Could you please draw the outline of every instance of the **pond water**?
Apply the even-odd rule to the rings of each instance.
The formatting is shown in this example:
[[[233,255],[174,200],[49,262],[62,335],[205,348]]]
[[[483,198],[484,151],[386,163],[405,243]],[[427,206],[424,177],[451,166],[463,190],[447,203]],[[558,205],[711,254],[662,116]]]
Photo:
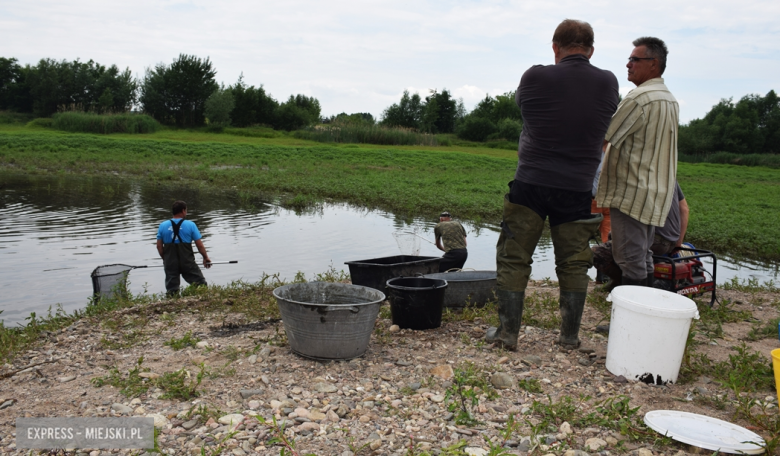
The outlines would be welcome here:
[[[442,255],[431,242],[438,213],[425,218],[405,219],[388,212],[367,210],[339,204],[326,204],[314,210],[300,212],[284,209],[265,201],[248,201],[231,192],[140,183],[106,177],[40,176],[0,173],[0,310],[5,326],[21,323],[33,312],[40,316],[59,304],[68,312],[84,307],[92,293],[91,273],[97,266],[118,263],[137,266],[163,264],[156,253],[156,231],[160,222],[170,217],[170,206],[175,199],[188,201],[190,218],[198,225],[212,261],[238,260],[238,264],[216,265],[203,272],[210,283],[227,284],[234,280],[257,281],[265,274],[278,274],[283,279],[293,279],[298,271],[310,278],[331,268],[348,271],[343,262],[403,254],[392,233],[400,231],[415,232],[429,241],[420,240],[420,256],[438,256]],[[495,248],[499,227],[464,224],[468,233],[469,259],[464,267],[479,270],[495,270]],[[718,284],[735,277],[763,282],[778,279],[778,265],[737,261],[718,255]],[[164,291],[164,274],[161,267],[131,270],[129,277],[131,292],[160,293]],[[549,236],[545,235],[534,255],[533,278],[555,278],[553,254]]]

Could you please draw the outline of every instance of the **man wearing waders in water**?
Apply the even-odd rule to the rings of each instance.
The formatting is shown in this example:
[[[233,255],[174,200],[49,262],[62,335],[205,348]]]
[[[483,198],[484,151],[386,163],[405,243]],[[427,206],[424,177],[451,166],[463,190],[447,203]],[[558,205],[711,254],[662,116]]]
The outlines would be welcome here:
[[[180,286],[180,274],[187,283],[194,285],[206,285],[206,281],[196,262],[192,246],[193,240],[203,259],[203,265],[208,269],[212,265],[201,239],[202,237],[195,223],[185,220],[187,213],[187,204],[183,201],[176,201],[172,206],[173,219],[160,223],[157,235],[157,250],[164,263],[166,289],[169,296],[178,294]]]

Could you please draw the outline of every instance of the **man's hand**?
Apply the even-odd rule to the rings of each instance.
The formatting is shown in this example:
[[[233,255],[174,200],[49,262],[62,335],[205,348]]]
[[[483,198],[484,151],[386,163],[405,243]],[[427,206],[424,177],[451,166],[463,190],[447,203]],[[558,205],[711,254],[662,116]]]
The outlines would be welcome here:
[[[203,258],[203,266],[207,269],[211,267],[211,261],[208,255],[202,240],[198,239],[200,240],[195,241],[195,244],[197,249],[202,256]]]

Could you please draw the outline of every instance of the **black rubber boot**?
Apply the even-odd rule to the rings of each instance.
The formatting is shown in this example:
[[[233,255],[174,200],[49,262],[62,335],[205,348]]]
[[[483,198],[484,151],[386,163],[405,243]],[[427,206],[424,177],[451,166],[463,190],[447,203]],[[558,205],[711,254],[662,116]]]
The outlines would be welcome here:
[[[560,291],[559,307],[562,319],[558,344],[567,349],[577,349],[580,345],[580,341],[578,337],[582,315],[587,294],[586,292]]]
[[[646,286],[647,281],[647,277],[640,279],[631,279],[623,276],[622,281],[622,285]]]
[[[499,290],[496,290],[498,302],[498,312],[500,323],[498,328],[492,327],[488,329],[485,338],[486,342],[490,343],[494,343],[508,350],[515,351],[517,347],[517,343],[522,317],[524,301],[524,292]]]
[[[615,287],[623,284],[622,279],[622,271],[616,263],[611,263],[604,272],[611,280],[605,284],[602,289],[607,292],[611,292]]]

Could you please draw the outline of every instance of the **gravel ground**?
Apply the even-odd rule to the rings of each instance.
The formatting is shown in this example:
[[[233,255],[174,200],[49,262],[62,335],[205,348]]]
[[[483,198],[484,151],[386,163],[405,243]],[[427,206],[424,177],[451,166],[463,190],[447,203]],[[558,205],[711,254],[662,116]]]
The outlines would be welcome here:
[[[226,305],[221,312],[188,311],[165,314],[153,305],[119,311],[98,321],[84,319],[53,335],[0,370],[1,375],[32,364],[42,363],[0,381],[0,454],[29,454],[15,448],[15,419],[19,417],[65,417],[152,416],[161,431],[158,441],[163,454],[184,454],[279,455],[281,448],[268,441],[279,431],[269,421],[285,422],[285,434],[301,454],[334,455],[488,454],[490,446],[504,446],[506,454],[565,454],[569,456],[629,454],[640,456],[698,453],[695,447],[657,440],[659,436],[646,429],[647,437],[633,440],[610,428],[596,424],[579,426],[553,420],[554,427],[535,428],[542,419],[532,409],[535,401],[550,405],[571,396],[575,404],[586,395],[578,409],[583,417],[601,400],[626,396],[640,417],[650,410],[683,410],[733,421],[734,406],[728,402],[719,410],[717,401],[728,396],[726,388],[704,376],[686,384],[657,386],[613,376],[605,367],[607,338],[594,330],[605,317],[591,306],[586,307],[582,331],[583,349],[565,352],[556,346],[557,331],[524,325],[517,352],[502,351],[482,342],[488,324],[479,317],[445,322],[440,328],[426,331],[397,330],[382,311],[366,355],[349,361],[318,362],[295,355],[286,344],[281,321],[252,322]],[[725,361],[739,343],[767,356],[778,344],[777,337],[745,342],[744,338],[756,322],[779,317],[777,294],[722,291],[719,297],[730,300],[734,309],[749,311],[755,320],[723,324],[722,338],[703,338],[699,350],[714,361]],[[95,386],[93,379],[109,375],[111,367],[126,375],[142,356],[147,383],[164,373],[186,368],[193,382],[203,364],[206,373],[197,389],[200,396],[189,400],[165,399],[164,390],[153,386],[143,393],[127,397],[112,385]],[[481,393],[475,414],[478,424],[457,425],[445,397],[454,373],[468,361],[496,389],[496,397]],[[177,350],[163,344],[188,334],[200,340],[197,345]],[[140,450],[79,450],[68,454],[141,454]],[[777,412],[774,392],[763,391],[755,397]],[[537,281],[528,293],[557,294],[557,289]],[[517,416],[518,427],[505,439],[502,432],[510,415]],[[521,380],[538,385],[542,392],[530,392],[519,386]]]

